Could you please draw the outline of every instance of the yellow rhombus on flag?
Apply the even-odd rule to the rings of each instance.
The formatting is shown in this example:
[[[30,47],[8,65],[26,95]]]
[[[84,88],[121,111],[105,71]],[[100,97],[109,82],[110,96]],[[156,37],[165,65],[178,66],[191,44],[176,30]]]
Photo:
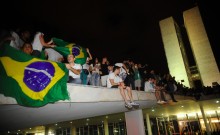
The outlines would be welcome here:
[[[55,102],[61,100],[69,99],[66,83],[68,70],[66,69],[64,64],[34,58],[20,51],[14,49],[9,46],[7,46],[0,50],[0,85],[4,87],[0,87],[0,93],[13,97],[22,105],[29,106],[42,106],[50,102]]]

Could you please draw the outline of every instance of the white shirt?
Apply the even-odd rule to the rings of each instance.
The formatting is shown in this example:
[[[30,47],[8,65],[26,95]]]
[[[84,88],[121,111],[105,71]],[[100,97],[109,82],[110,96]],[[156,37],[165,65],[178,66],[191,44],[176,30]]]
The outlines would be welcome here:
[[[93,68],[93,64],[89,65],[92,67],[92,73],[99,73],[100,66],[99,62],[98,64],[95,64]]]
[[[154,84],[150,83],[152,82],[147,81],[145,82],[145,86],[144,90],[147,92],[155,92]]]
[[[11,46],[19,50],[20,50],[20,49],[23,44],[19,44],[19,40],[21,40],[17,33],[16,33],[12,31],[11,34],[14,39],[15,40],[11,40],[10,45]]]
[[[74,78],[80,78],[80,74],[78,75],[77,75],[70,70],[69,71],[69,76],[73,77]],[[75,69],[80,69],[81,71],[82,68],[80,64],[74,64],[74,66],[70,66]]]
[[[120,72],[119,76],[121,76],[126,73],[125,69],[123,67],[123,63],[117,63],[114,65],[120,67]]]
[[[112,87],[112,85],[110,81],[110,79],[113,79],[115,84],[116,83],[122,82],[122,80],[119,76],[114,74],[114,72],[112,73],[110,73],[107,78],[107,87],[110,88]]]
[[[33,50],[37,50],[41,52],[43,47],[43,46],[40,41],[40,35],[44,33],[38,32],[37,32],[34,37],[34,39],[32,43]]]
[[[59,53],[53,49],[51,48],[46,48],[45,51],[47,52],[48,56],[48,60],[55,61],[56,62],[60,62],[59,59],[64,57]]]

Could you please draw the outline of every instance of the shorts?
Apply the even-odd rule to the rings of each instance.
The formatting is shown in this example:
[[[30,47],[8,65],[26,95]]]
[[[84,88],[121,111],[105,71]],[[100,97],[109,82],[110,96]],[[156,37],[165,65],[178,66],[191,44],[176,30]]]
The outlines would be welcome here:
[[[137,80],[135,80],[135,87],[141,87],[141,80],[139,79]]]
[[[114,85],[110,88],[118,88],[120,86],[118,85]]]

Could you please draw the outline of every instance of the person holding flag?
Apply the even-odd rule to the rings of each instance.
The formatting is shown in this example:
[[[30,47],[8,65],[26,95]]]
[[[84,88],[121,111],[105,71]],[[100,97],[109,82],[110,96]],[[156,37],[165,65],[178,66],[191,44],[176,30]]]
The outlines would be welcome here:
[[[82,66],[79,64],[74,63],[75,59],[74,55],[73,54],[69,54],[67,58],[67,59],[69,63],[65,65],[67,66],[66,67],[69,71],[69,78],[68,82],[70,83],[81,84],[80,74],[81,72]]]
[[[53,39],[49,42],[51,43],[55,44],[54,45],[53,49],[55,50],[61,54],[65,57],[67,57],[68,64],[67,62],[66,67],[69,71],[69,83],[82,84],[82,79],[80,78],[82,71],[82,66],[86,63],[88,54],[88,52],[84,47],[77,45],[74,43],[70,43],[65,41],[61,39],[55,38],[51,38]]]

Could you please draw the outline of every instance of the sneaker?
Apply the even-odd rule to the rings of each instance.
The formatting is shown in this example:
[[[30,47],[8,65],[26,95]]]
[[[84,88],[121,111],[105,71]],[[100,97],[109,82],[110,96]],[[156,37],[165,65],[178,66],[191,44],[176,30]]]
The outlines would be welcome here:
[[[161,101],[161,103],[168,103],[165,101]]]
[[[163,104],[163,102],[159,100],[156,102],[159,104]]]
[[[133,106],[129,103],[126,103],[125,101],[125,107],[129,108],[130,110],[132,107]]]
[[[139,106],[140,104],[134,102],[130,102],[131,105],[134,106]]]

